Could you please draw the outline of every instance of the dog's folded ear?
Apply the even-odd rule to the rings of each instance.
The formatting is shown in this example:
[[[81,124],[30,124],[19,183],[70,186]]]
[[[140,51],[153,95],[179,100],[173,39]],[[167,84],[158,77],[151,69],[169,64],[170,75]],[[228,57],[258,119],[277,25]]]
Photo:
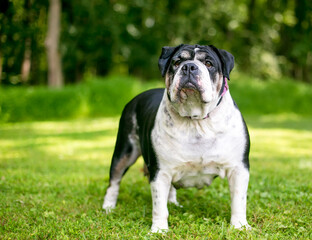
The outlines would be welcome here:
[[[209,45],[216,53],[219,57],[221,61],[222,65],[222,73],[229,81],[230,79],[230,73],[234,67],[234,56],[230,53],[225,50],[219,49],[218,49],[212,45]]]
[[[158,64],[162,77],[164,77],[166,73],[170,63],[170,61],[172,57],[183,44],[180,45],[175,47],[168,47],[166,46],[162,48],[162,50],[161,54],[159,58]]]

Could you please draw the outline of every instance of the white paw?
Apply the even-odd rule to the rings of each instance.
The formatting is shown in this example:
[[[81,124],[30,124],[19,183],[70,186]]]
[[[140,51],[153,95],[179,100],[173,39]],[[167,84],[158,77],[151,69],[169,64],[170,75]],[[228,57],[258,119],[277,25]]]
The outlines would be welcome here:
[[[235,229],[242,230],[250,230],[252,229],[250,225],[248,224],[246,220],[240,220],[242,221],[237,220],[235,221],[231,221],[231,225],[234,226]]]
[[[152,226],[150,233],[159,233],[164,234],[168,232],[168,228],[161,228]]]
[[[170,201],[170,200],[169,198],[169,203],[172,204],[173,204],[178,207],[183,208],[183,204],[182,206],[178,201],[174,200],[176,201]]]
[[[253,228],[248,224],[244,225],[242,225],[238,227],[235,227],[235,229],[242,230],[250,230]]]
[[[113,210],[114,208],[115,210],[116,204],[104,202],[103,206],[102,207],[104,211],[105,209],[106,214],[108,214],[112,212]]]
[[[168,224],[167,220],[159,220],[157,221],[153,221],[153,223],[151,229],[151,233],[166,233],[168,230]]]

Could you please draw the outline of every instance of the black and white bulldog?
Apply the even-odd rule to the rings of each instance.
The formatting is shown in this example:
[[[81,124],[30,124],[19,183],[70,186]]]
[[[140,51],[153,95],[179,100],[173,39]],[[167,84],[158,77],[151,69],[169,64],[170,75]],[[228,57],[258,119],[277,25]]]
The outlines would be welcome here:
[[[236,228],[249,227],[246,218],[246,202],[249,177],[249,155],[250,143],[248,131],[243,118],[228,89],[229,75],[234,66],[234,57],[228,52],[212,46],[190,45],[183,45],[175,47],[163,47],[159,62],[159,67],[166,84],[166,89],[153,89],[142,93],[129,102],[124,109],[121,117],[117,139],[110,170],[110,182],[104,200],[103,208],[108,212],[116,206],[121,178],[140,155],[143,155],[150,182],[153,206],[152,232],[160,232],[168,229],[168,201],[177,205],[179,204],[176,198],[176,188],[185,187],[194,187],[201,188],[206,185],[210,185],[215,177],[228,178],[231,198],[231,224]]]

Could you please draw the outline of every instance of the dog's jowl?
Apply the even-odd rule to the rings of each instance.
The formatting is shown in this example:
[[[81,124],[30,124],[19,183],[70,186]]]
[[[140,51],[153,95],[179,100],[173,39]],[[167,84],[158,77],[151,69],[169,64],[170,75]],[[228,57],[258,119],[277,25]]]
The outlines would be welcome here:
[[[228,83],[230,73],[234,66],[234,57],[228,52],[212,46],[188,45],[180,45],[176,47],[163,47],[158,64],[162,75],[165,79],[166,88],[149,90],[137,96],[125,106],[121,117],[117,139],[110,170],[110,182],[104,200],[103,207],[107,212],[115,208],[119,191],[119,187],[122,177],[139,156],[143,155],[150,182],[153,203],[152,232],[168,230],[168,214],[167,202],[179,204],[176,198],[176,188],[185,187],[195,187],[199,188],[210,185],[215,177],[227,177],[231,196],[231,224],[236,228],[249,227],[246,218],[246,202],[249,177],[249,155],[250,143],[248,131],[242,116],[229,91]],[[207,207],[209,207],[209,199],[207,199]]]

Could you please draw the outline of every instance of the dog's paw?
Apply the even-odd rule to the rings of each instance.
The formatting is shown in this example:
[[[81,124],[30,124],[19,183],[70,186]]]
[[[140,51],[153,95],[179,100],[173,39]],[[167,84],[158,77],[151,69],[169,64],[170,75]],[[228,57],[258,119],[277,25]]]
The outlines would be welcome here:
[[[103,208],[103,209],[107,215],[108,214],[109,214],[115,209],[111,207],[106,207],[108,208]]]
[[[168,222],[166,221],[157,221],[152,224],[151,231],[149,232],[154,233],[167,233],[169,228],[168,227]]]
[[[107,214],[111,213],[115,208],[117,206],[115,204],[111,204],[111,203],[104,202],[103,206],[102,207],[102,208],[106,213]]]
[[[244,225],[238,225],[234,226],[233,224],[233,226],[235,229],[243,231],[241,230],[250,230],[253,228],[248,224]]]
[[[241,230],[250,230],[253,228],[246,222],[248,221],[231,221],[231,225],[236,229]]]
[[[178,201],[174,200],[176,201],[171,201],[169,198],[169,203],[172,204],[173,204],[178,207],[183,208],[183,204],[182,206]]]
[[[169,230],[168,228],[164,229],[156,227],[154,227],[152,226],[150,233],[153,234],[158,233],[162,234],[166,234]]]

